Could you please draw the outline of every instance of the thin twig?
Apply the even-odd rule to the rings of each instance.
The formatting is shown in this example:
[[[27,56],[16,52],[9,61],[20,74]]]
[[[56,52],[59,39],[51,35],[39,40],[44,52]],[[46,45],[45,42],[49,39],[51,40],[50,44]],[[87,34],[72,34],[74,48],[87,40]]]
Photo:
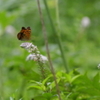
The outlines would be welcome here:
[[[62,60],[63,58],[63,63],[67,73],[69,72],[66,60],[65,58],[64,51],[62,46],[60,37],[58,33],[57,33],[53,23],[52,20],[48,7],[46,0],[43,0],[45,5],[48,17],[51,24],[51,27],[54,32],[54,34],[56,38],[58,44],[61,54]],[[57,9],[58,9],[58,8],[57,7]],[[57,13],[58,15],[58,12]],[[58,23],[57,22],[57,24],[58,24]]]
[[[51,71],[53,75],[56,86],[57,93],[59,98],[59,100],[62,100],[60,94],[59,86],[58,85],[57,80],[54,69],[52,63],[50,56],[48,45],[48,42],[46,28],[44,22],[44,21],[41,9],[39,0],[37,0],[38,6],[40,17],[41,22],[43,31],[43,34],[45,42],[47,55],[48,55],[48,59],[50,66]]]

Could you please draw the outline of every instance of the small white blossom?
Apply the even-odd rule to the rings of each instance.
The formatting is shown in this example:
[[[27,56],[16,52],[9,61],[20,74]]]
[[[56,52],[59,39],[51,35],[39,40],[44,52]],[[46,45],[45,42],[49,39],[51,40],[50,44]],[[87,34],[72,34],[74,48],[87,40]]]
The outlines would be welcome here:
[[[32,53],[34,54],[29,54],[26,59],[27,60],[32,60],[37,61],[38,58],[37,58],[36,54]]]
[[[25,49],[29,49],[35,46],[31,43],[28,43],[26,47],[25,48]]]
[[[88,27],[90,25],[90,21],[89,17],[83,17],[81,23],[82,26],[84,27]]]
[[[23,43],[20,45],[21,47],[26,49],[27,50],[29,51],[27,52],[33,53],[34,51],[38,51],[37,46],[36,46],[31,43],[25,42],[27,43]]]
[[[24,44],[23,42],[20,46],[23,48],[26,48],[27,46],[31,44],[32,43],[26,42]]]
[[[99,70],[100,68],[100,64],[99,63],[97,67],[98,67]]]
[[[42,55],[40,55],[40,62],[44,63],[49,60],[46,58],[48,57],[46,57]]]
[[[39,61],[42,63],[46,63],[46,61],[48,61],[47,57],[46,57],[42,55],[33,53],[34,54],[29,54],[26,59],[26,60],[30,60]]]

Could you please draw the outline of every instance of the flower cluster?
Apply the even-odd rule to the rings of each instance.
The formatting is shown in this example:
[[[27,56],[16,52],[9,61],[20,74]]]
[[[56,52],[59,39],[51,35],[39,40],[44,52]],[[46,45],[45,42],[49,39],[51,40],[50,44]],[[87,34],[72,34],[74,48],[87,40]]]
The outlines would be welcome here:
[[[23,42],[20,46],[25,49],[30,53],[27,57],[26,60],[31,60],[38,61],[42,63],[46,63],[46,61],[48,61],[47,57],[44,56],[40,54],[40,52],[37,47],[38,46],[33,45],[32,43],[26,42],[24,44]]]

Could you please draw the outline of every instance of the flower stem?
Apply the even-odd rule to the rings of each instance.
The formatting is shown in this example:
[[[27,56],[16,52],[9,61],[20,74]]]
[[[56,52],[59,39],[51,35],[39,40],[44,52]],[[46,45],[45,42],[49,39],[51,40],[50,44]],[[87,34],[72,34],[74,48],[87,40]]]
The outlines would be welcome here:
[[[45,42],[47,55],[48,55],[48,59],[50,66],[51,71],[53,75],[56,86],[56,88],[59,100],[62,100],[60,94],[59,86],[58,85],[57,80],[54,69],[52,63],[49,51],[48,44],[47,34],[46,29],[44,22],[44,21],[41,9],[40,5],[40,1],[38,0],[37,1],[38,7],[40,16],[41,24],[42,24],[43,34]]]
[[[44,68],[43,63],[42,63],[38,61],[38,64],[40,67],[41,74],[43,79],[45,79],[46,78],[45,73],[45,72]]]
[[[39,65],[42,77],[44,80],[46,78],[45,73],[45,72],[44,68],[43,63],[40,62],[40,53],[38,57],[37,55],[38,60],[36,61],[38,61],[38,65]],[[37,52],[35,51],[36,56],[37,54]]]
[[[52,29],[54,32],[54,34],[55,36],[60,50],[63,61],[63,63],[67,73],[69,72],[67,64],[64,53],[62,46],[63,47],[61,43],[61,40],[59,35],[57,31],[56,33],[56,30],[53,24],[52,20],[48,7],[46,0],[43,0],[45,5],[48,17],[51,24]],[[59,31],[59,16],[58,5],[58,1],[56,1],[56,11],[57,21],[57,25]]]

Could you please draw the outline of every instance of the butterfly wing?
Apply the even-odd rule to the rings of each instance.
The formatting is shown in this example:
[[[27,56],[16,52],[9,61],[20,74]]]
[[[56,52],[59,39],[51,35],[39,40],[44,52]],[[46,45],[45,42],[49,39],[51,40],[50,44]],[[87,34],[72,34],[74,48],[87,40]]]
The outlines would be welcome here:
[[[22,27],[21,31],[17,34],[17,38],[20,40],[25,41],[30,40],[31,32],[31,31],[30,27],[27,27],[27,29],[24,27]]]
[[[18,39],[21,40],[22,40],[23,34],[24,33],[18,33],[17,36]]]
[[[31,36],[31,31],[30,27],[27,27],[26,32],[25,30],[25,34],[26,40],[30,40]]]

